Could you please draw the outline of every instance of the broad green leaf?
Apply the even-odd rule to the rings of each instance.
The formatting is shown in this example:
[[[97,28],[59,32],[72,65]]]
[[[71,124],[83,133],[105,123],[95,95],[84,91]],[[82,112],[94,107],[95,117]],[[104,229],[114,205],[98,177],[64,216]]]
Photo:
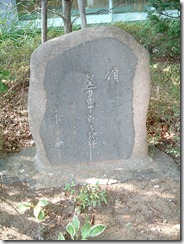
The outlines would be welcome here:
[[[0,81],[0,92],[7,92],[8,90],[8,86]]]
[[[89,235],[90,237],[94,237],[99,235],[105,230],[106,226],[101,224],[100,224],[93,226],[90,231]]]
[[[60,231],[58,238],[58,240],[65,240],[65,238],[61,232]]]
[[[95,186],[98,190],[99,186],[99,181],[97,181],[95,185]]]
[[[37,219],[42,221],[43,219],[44,221],[45,216],[44,211],[39,207],[41,206],[35,206],[34,209],[34,215],[36,219],[37,217]]]
[[[39,201],[37,205],[41,207],[44,207],[48,205],[49,203],[47,200],[43,199],[39,200]]]
[[[66,227],[67,232],[69,233],[72,239],[73,241],[74,239],[74,237],[76,233],[75,230],[74,225],[73,227],[72,223],[69,223]]]
[[[30,209],[32,207],[32,203],[26,202],[24,203],[19,203],[17,207],[18,207],[18,208],[21,212],[25,212],[25,211]]]
[[[80,222],[77,216],[75,214],[73,218],[72,224],[74,227],[76,232],[78,232],[80,227]]]
[[[84,240],[89,237],[89,235],[91,228],[90,222],[89,221],[83,225],[81,229],[82,240]]]
[[[104,196],[103,200],[107,205],[107,200]]]
[[[45,219],[45,215],[43,210],[40,210],[38,217],[38,220],[43,221]]]
[[[74,187],[75,185],[74,181],[72,180],[71,186]]]

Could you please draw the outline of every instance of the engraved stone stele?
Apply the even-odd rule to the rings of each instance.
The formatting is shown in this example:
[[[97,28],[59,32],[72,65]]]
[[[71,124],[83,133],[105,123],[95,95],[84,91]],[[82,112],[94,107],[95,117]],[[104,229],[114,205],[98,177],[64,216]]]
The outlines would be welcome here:
[[[69,169],[75,173],[76,169],[107,167],[114,167],[128,162],[129,167],[134,162],[141,162],[147,159],[148,155],[148,149],[146,123],[146,118],[150,95],[150,84],[149,55],[146,49],[137,43],[133,37],[121,29],[114,27],[95,27],[76,31],[48,41],[38,47],[33,53],[31,59],[31,74],[28,103],[30,128],[35,142],[37,153],[35,159],[35,164],[37,169],[44,172],[54,172],[57,174],[61,170],[68,172]]]

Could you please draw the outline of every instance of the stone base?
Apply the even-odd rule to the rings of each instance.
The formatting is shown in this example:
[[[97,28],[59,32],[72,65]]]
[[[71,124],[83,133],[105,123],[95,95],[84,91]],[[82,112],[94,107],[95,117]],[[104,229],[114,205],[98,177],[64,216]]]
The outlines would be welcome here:
[[[180,181],[180,174],[178,166],[170,156],[154,147],[149,147],[149,157],[143,160],[129,160],[121,162],[119,161],[115,163],[103,162],[96,165],[90,164],[75,165],[65,165],[55,168],[48,168],[38,172],[34,165],[35,155],[36,151],[35,147],[30,147],[18,153],[1,159],[0,160],[1,180],[6,184],[11,184],[19,182],[27,182],[31,188],[36,189],[51,187],[61,187],[71,183],[73,179],[75,184],[96,183],[97,181],[101,184],[110,184],[128,181],[134,179],[146,179],[163,178],[168,177]]]

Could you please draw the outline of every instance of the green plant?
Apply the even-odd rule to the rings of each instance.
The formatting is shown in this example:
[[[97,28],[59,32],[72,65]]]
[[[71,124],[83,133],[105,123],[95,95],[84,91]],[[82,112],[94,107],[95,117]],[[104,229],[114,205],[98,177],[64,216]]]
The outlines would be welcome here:
[[[75,186],[75,182],[74,184],[73,180],[71,184],[66,184],[65,189],[64,187],[64,191],[68,192],[69,194],[74,195],[75,191],[73,188]]]
[[[148,0],[148,4],[152,7],[154,7],[154,10],[151,10],[152,13],[156,13],[160,15],[166,15],[167,17],[175,18],[175,16],[173,17],[173,15],[168,13],[169,12],[164,12],[167,10],[178,10],[178,16],[176,17],[179,17],[180,5],[180,1],[176,0],[166,0],[168,1],[162,0],[156,0],[158,1],[152,0]]]
[[[147,120],[148,138],[148,142],[152,145],[156,145],[167,153],[168,153],[175,158],[179,157],[180,151],[180,63],[161,62],[163,63],[158,62],[151,65],[151,76],[152,84],[150,105],[148,111]]]
[[[98,182],[94,185],[86,185],[82,186],[80,190],[78,192],[74,189],[75,185],[75,182],[74,184],[73,180],[71,184],[66,184],[64,190],[67,194],[71,195],[74,200],[75,204],[76,204],[75,211],[79,213],[85,210],[86,208],[91,207],[95,207],[103,202],[107,204],[107,199],[106,192],[105,188],[103,191],[100,187]]]
[[[18,208],[20,212],[24,212],[28,210],[33,209],[33,213],[35,218],[38,220],[43,221],[45,218],[45,210],[44,208],[50,203],[46,200],[44,199],[40,199],[42,200],[39,200],[37,204],[34,206],[32,202],[19,203],[18,206]]]
[[[166,149],[166,152],[171,155],[175,155],[173,156],[176,158],[180,156],[180,149],[179,145],[176,147],[172,147],[172,149],[170,145],[168,145]]]
[[[16,8],[15,6],[14,8],[12,4],[8,4],[0,2],[0,37],[11,35],[10,33],[12,32],[16,32],[18,27],[18,18]]]
[[[87,208],[90,207],[95,207],[103,202],[107,204],[107,201],[106,190],[101,190],[99,186],[99,182],[97,182],[94,186],[88,185],[83,186],[80,191],[76,198],[76,209],[75,207],[76,212],[81,212]]]
[[[23,36],[27,36],[27,34],[32,35],[38,30],[34,27],[34,25],[33,21],[31,21],[24,23],[19,22],[19,17],[21,16],[18,16],[17,8],[22,8],[24,0],[23,2],[20,2],[15,5],[13,4],[4,3],[0,2],[0,44],[3,40],[10,39],[18,44],[20,43],[18,42],[20,41],[16,40]]]
[[[180,55],[180,20],[176,20],[165,18],[160,18],[159,16],[155,15],[149,15],[147,26],[145,29],[146,30],[151,27],[153,31],[154,37],[155,42],[151,45],[154,46],[154,50],[157,54],[162,55],[167,55],[173,57],[176,55]]]
[[[5,83],[6,81],[11,80],[14,78],[10,76],[10,71],[4,70],[0,70],[0,92],[6,92],[8,91],[8,87]]]
[[[77,216],[75,214],[72,221],[73,222],[68,223],[67,227],[66,225],[66,230],[72,240],[86,240],[91,237],[95,237],[101,234],[106,228],[106,226],[102,224],[98,224],[93,226],[92,227],[89,221],[87,221],[80,229],[80,222]],[[65,240],[65,239],[64,235],[60,232],[58,238],[58,240]]]
[[[153,41],[151,41],[151,38],[148,39],[151,45],[153,51],[160,55],[169,56],[174,57],[175,55],[179,56],[180,54],[180,2],[177,0],[160,0],[154,1],[156,0],[149,0],[148,3],[151,7],[154,7],[150,10],[148,10],[148,18],[147,25],[143,30],[143,32],[148,31],[150,34],[150,28],[152,31],[152,35]],[[175,16],[174,16],[167,11],[168,10],[177,10]]]
[[[146,21],[132,22],[121,22],[112,24],[119,27],[131,34],[135,39],[151,53],[155,57],[161,56],[179,59],[180,53],[180,19],[178,18],[173,19],[169,18],[163,18],[157,15],[150,11],[148,14],[148,18]]]

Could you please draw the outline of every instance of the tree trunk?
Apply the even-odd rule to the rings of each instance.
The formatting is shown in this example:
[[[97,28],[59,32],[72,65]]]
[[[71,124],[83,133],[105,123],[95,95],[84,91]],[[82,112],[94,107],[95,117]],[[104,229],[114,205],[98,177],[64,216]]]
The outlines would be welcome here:
[[[64,30],[65,34],[72,32],[71,14],[71,12],[72,0],[62,0],[63,18],[64,16]]]
[[[46,41],[47,39],[47,0],[42,0],[41,3],[41,16],[42,22],[41,33],[42,33],[41,37],[41,41],[42,43]]]
[[[80,16],[81,19],[82,29],[87,27],[87,22],[85,13],[85,9],[84,0],[78,0],[78,4]]]

